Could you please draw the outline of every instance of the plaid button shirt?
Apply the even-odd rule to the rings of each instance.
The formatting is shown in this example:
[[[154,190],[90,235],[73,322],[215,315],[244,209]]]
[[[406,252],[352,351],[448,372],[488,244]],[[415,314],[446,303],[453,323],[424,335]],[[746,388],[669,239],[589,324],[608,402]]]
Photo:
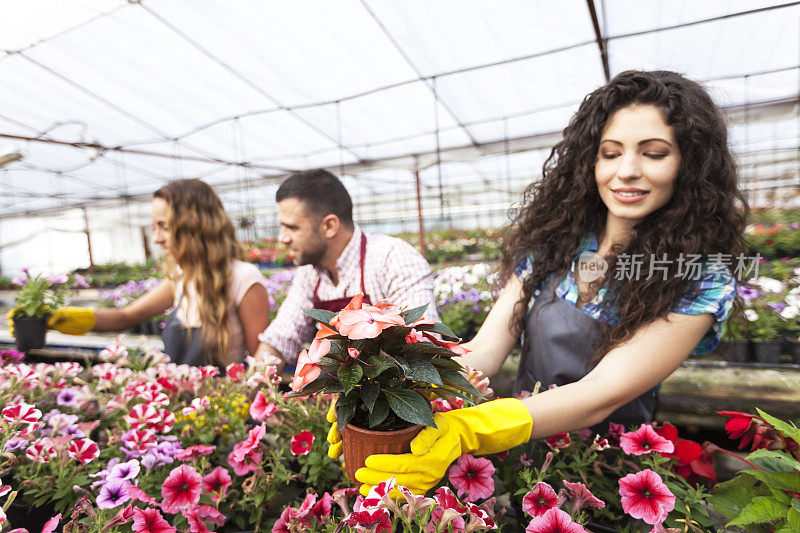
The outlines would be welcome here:
[[[715,322],[691,353],[699,356],[711,352],[720,342],[722,327],[728,316],[737,292],[737,281],[727,269],[711,269],[704,264],[698,277],[692,280],[696,291],[696,296],[684,296],[671,311],[681,314],[696,315],[708,313],[714,316]],[[605,305],[606,287],[602,287],[592,301],[588,303],[580,310],[595,319],[603,319],[613,323],[618,322],[617,316]],[[556,286],[556,295],[575,307],[578,299],[578,286],[571,269]],[[590,234],[582,240],[575,255],[576,257],[586,251],[598,251],[598,245],[595,234]],[[522,282],[532,271],[532,257],[530,256],[518,264],[515,271]],[[534,292],[529,305],[530,310],[541,286]],[[554,274],[551,274],[545,282],[549,281]]]
[[[330,300],[354,296],[361,292],[360,253],[361,229],[356,224],[353,235],[335,264],[340,284],[334,285],[328,273],[324,268],[308,265],[297,267],[292,283],[275,319],[259,337],[261,341],[275,348],[288,363],[294,363],[304,345],[312,340],[315,333],[314,321],[302,311],[314,308],[313,301],[314,290],[319,280],[318,296],[320,300]],[[367,234],[364,274],[364,286],[373,304],[384,299],[399,306],[412,308],[428,303],[425,317],[438,321],[433,294],[433,277],[428,263],[411,245],[400,239],[380,234]]]

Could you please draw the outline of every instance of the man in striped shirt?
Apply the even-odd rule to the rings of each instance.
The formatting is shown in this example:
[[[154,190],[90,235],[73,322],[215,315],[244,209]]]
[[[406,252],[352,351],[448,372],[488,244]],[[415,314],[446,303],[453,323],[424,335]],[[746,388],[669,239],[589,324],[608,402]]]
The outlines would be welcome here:
[[[433,297],[433,277],[428,263],[411,245],[397,238],[378,234],[365,234],[352,219],[352,201],[345,187],[337,177],[325,170],[313,170],[294,174],[281,185],[276,194],[280,231],[279,240],[291,250],[296,268],[293,281],[275,319],[258,338],[262,341],[255,356],[274,361],[281,369],[286,363],[293,364],[302,348],[315,337],[314,321],[304,313],[305,309],[320,308],[338,312],[358,293],[365,294],[365,302],[375,303],[385,299],[398,306],[412,308],[428,303],[425,317],[438,320]]]

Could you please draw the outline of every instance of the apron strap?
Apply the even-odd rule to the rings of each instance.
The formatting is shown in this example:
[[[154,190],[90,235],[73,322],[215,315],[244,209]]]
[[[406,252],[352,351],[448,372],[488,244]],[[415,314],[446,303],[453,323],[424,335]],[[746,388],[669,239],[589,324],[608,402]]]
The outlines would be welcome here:
[[[365,265],[365,256],[367,240],[365,235],[362,231],[360,247],[360,263],[361,285],[361,291],[367,301],[369,298],[366,291],[364,275]]]

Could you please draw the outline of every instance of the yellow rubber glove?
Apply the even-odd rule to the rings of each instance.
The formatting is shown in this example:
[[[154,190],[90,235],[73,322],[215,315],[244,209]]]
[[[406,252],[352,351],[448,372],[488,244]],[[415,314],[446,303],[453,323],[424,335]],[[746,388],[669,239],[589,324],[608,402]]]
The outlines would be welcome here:
[[[335,459],[342,455],[342,445],[341,436],[336,419],[335,409],[336,401],[334,399],[325,419],[331,424],[327,437],[327,441],[330,445],[328,451],[328,457]]]
[[[9,310],[7,314],[7,319],[9,330],[11,336],[15,336],[14,330],[13,319],[15,314],[22,306],[19,305]]]
[[[63,333],[73,335],[82,335],[92,330],[96,321],[95,313],[93,309],[89,308],[67,307],[57,309],[51,314],[48,320],[48,327]]]
[[[359,489],[365,496],[371,487],[394,476],[398,485],[406,486],[416,494],[423,494],[438,483],[444,476],[450,464],[463,454],[468,453],[479,455],[502,452],[529,440],[533,424],[532,418],[522,401],[510,397],[489,402],[473,407],[434,414],[435,428],[425,427],[411,443],[411,453],[395,455],[377,454],[366,458],[365,467],[356,471],[356,479],[364,484]]]

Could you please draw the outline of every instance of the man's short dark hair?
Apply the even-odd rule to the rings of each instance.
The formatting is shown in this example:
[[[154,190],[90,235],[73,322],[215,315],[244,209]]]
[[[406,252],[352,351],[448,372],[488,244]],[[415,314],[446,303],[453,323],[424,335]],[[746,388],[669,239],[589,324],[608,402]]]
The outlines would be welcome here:
[[[353,227],[352,206],[351,197],[338,177],[325,169],[318,169],[294,173],[280,185],[276,193],[276,203],[289,198],[294,198],[303,201],[311,212],[323,217],[329,214],[333,214],[337,216],[343,225]]]

